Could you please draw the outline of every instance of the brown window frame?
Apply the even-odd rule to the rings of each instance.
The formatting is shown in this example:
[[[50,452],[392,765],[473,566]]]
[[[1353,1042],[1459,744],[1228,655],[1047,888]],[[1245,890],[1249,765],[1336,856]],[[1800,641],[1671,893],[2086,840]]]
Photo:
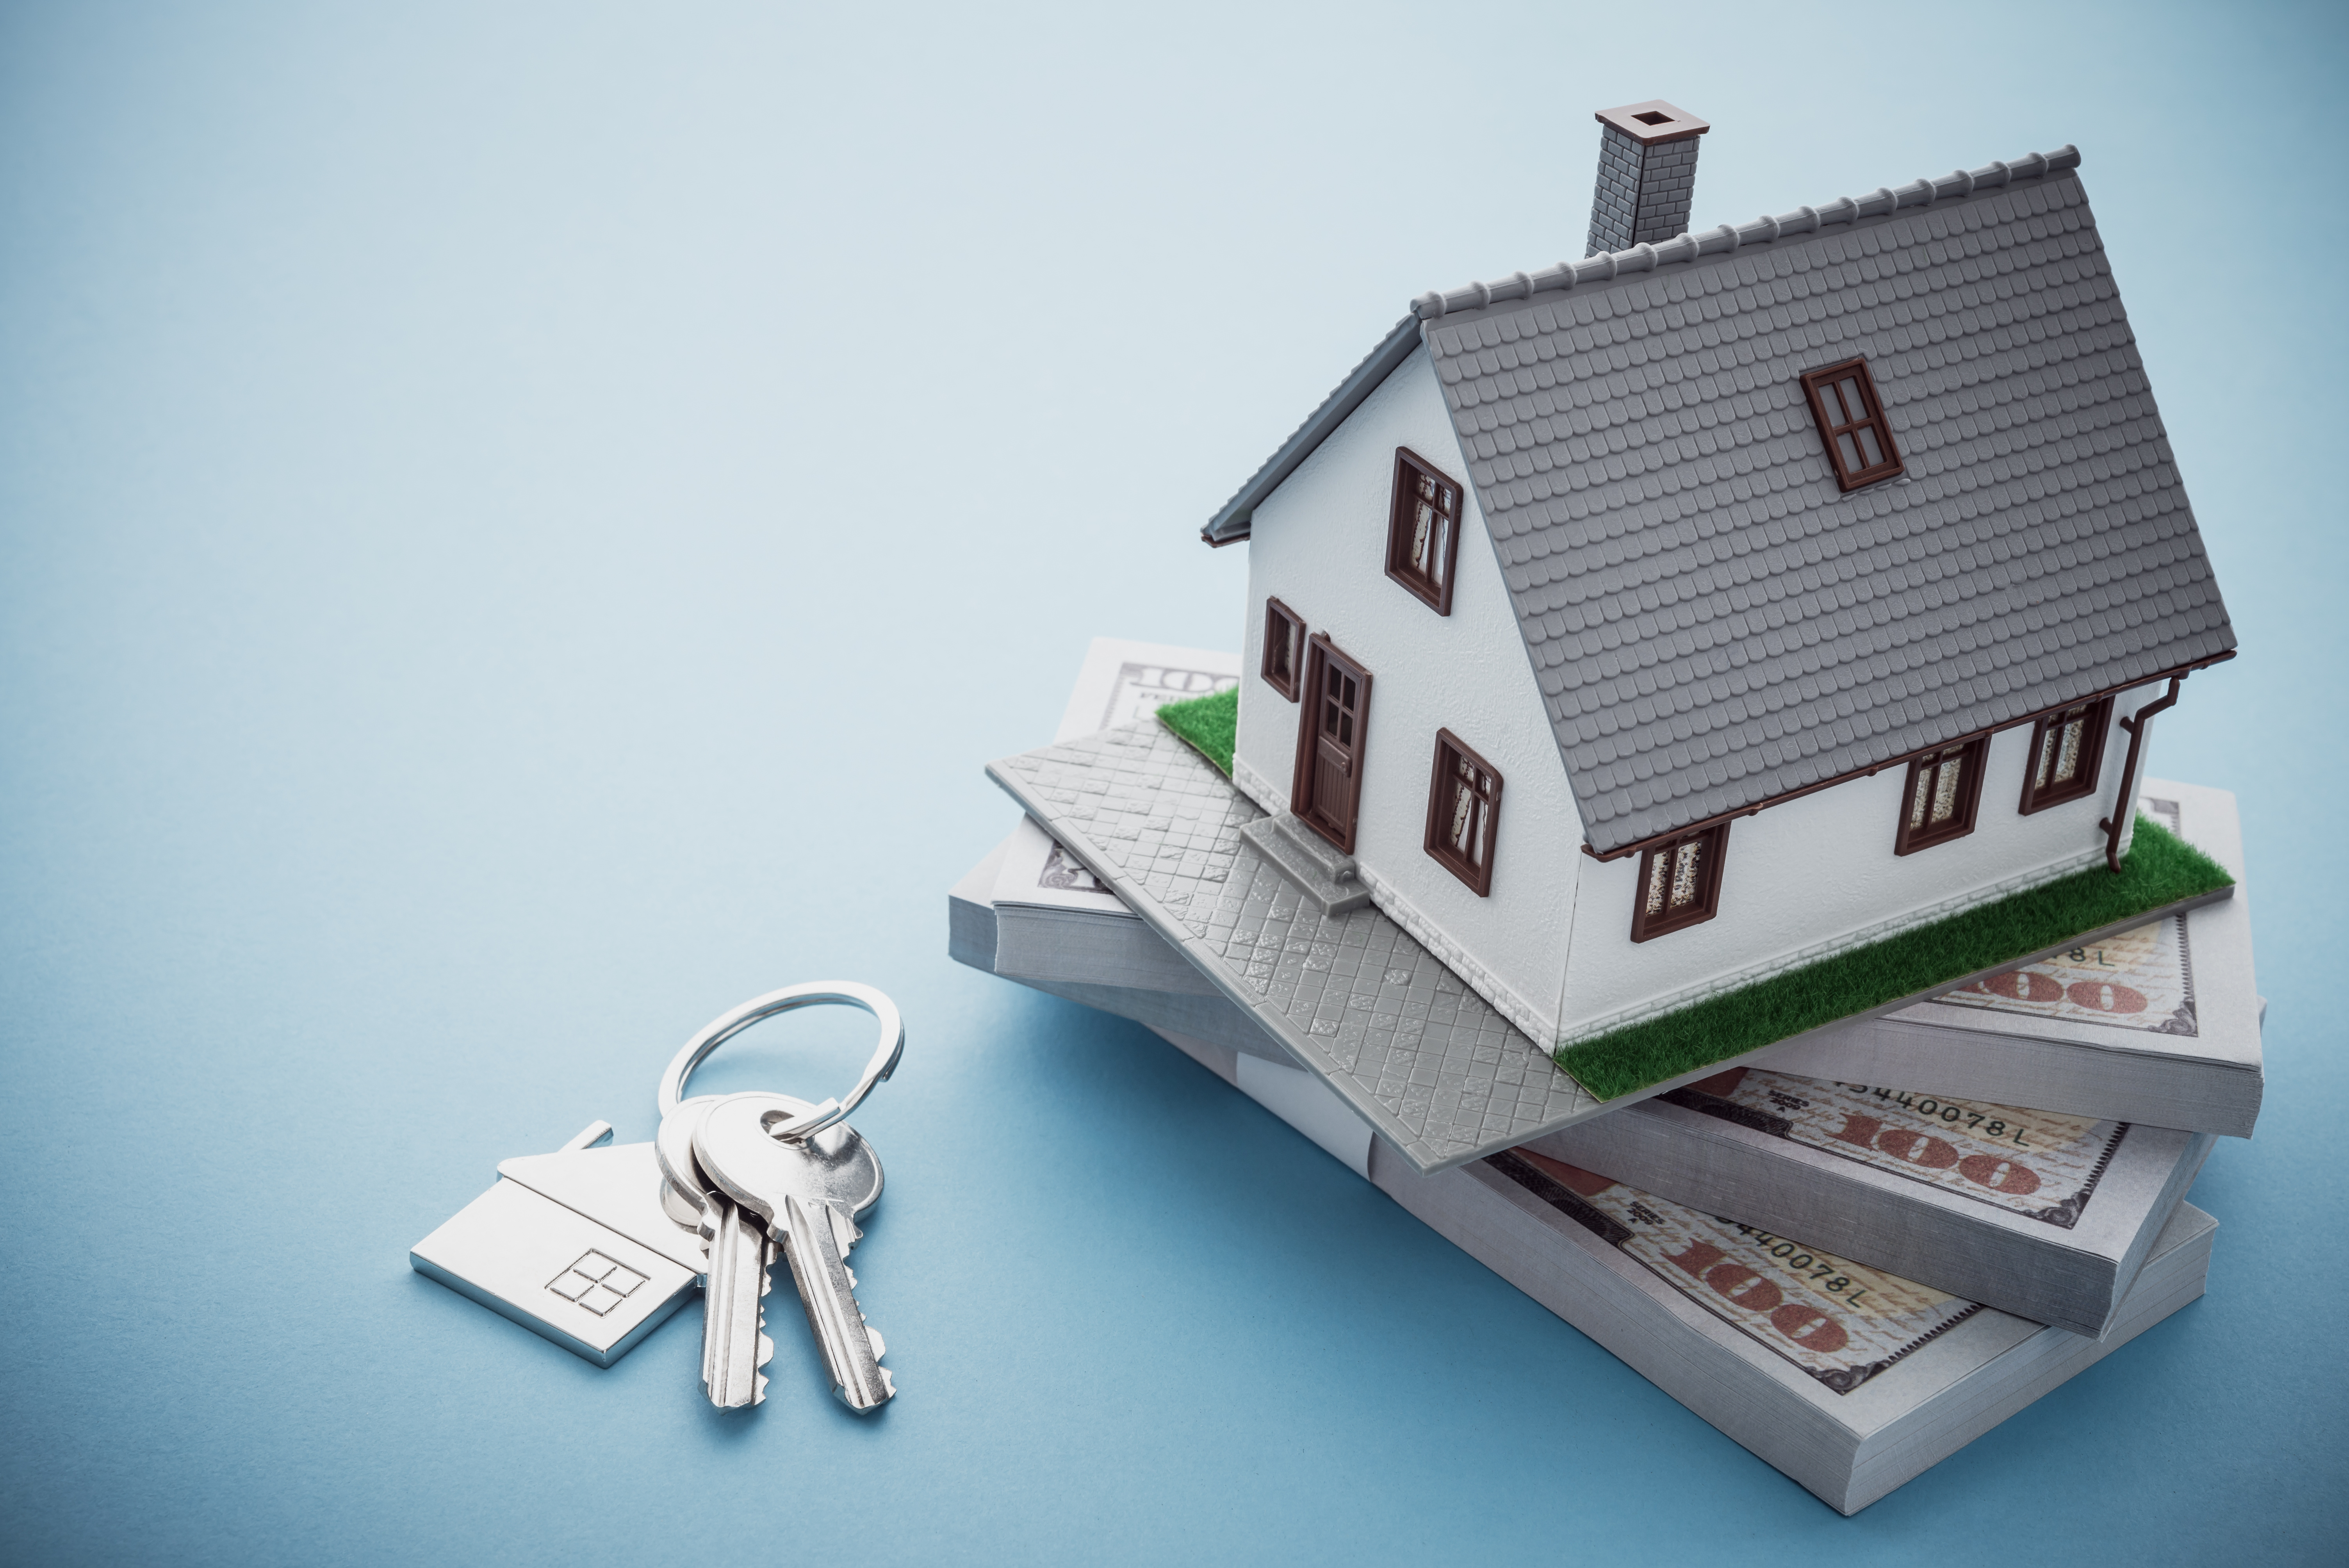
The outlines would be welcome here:
[[[1639,861],[1630,936],[1633,943],[1640,943],[1708,922],[1717,914],[1730,822],[1723,821],[1645,850]],[[1698,892],[1689,903],[1675,911],[1669,904],[1651,914],[1647,908],[1649,889],[1661,858],[1676,856],[1682,846],[1695,841],[1704,845],[1698,857]]]
[[[1299,701],[1307,651],[1307,622],[1276,597],[1267,597],[1261,676],[1267,684],[1291,703]],[[1276,649],[1285,653],[1286,675],[1276,666]]]
[[[1800,379],[1839,490],[1847,492],[1900,475],[1906,469],[1864,356],[1802,374]],[[1882,454],[1880,461],[1847,472],[1837,449],[1838,440],[1851,438],[1856,459],[1865,455],[1859,445],[1862,431],[1871,432]],[[1838,382],[1855,382],[1865,406],[1858,418],[1844,418],[1848,393],[1839,399],[1832,387]]]
[[[1447,728],[1438,728],[1430,783],[1423,849],[1480,897],[1489,897],[1504,779],[1502,773]],[[1458,769],[1464,765],[1472,773],[1490,778],[1489,794],[1475,779],[1470,781],[1470,790],[1485,808],[1481,829],[1476,831],[1477,849],[1464,853],[1455,847],[1446,826],[1447,806],[1456,802],[1456,794],[1447,793],[1446,785],[1458,786]]]
[[[2102,759],[2111,725],[2114,697],[2107,696],[2044,717],[2033,725],[2027,754],[2018,813],[2027,815],[2097,794]],[[2052,774],[2054,757],[2051,753],[2062,728],[2075,720],[2084,726],[2074,779],[2038,785],[2043,760]]]
[[[1985,735],[1938,748],[1911,759],[1904,779],[1895,844],[1895,855],[1904,856],[1970,835],[1975,828],[1991,737]],[[1930,820],[1912,828],[1911,818],[1920,814],[1918,796],[1921,780],[1930,773],[1937,773],[1953,754],[1959,769],[1957,796],[1950,820],[1938,824],[1930,820],[1930,806],[1927,804],[1920,812]]]
[[[1466,489],[1407,448],[1397,447],[1384,573],[1441,615],[1448,616],[1451,611]],[[1418,494],[1420,479],[1429,480],[1437,492],[1433,511],[1447,525],[1433,577],[1411,565],[1416,504],[1424,498]],[[1450,511],[1444,511],[1440,496],[1447,492],[1454,498]]]

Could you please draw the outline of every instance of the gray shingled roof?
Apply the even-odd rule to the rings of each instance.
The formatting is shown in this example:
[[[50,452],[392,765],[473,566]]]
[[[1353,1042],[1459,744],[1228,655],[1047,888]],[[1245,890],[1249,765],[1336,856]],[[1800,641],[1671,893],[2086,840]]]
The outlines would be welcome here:
[[[2069,150],[1912,186],[1415,301],[1592,846],[1602,852],[2226,652],[2234,640]],[[1907,478],[1839,494],[1798,384],[1801,373],[1864,354],[1907,463]]]

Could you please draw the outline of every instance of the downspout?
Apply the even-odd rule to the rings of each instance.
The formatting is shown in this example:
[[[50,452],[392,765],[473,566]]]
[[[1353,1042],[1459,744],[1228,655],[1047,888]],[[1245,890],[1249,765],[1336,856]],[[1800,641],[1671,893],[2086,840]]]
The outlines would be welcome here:
[[[2106,859],[2109,869],[2117,875],[2120,872],[2118,845],[2133,803],[2135,785],[2147,722],[2156,715],[2176,705],[2184,676],[2172,676],[2167,695],[2137,709],[2134,716],[2121,719],[2121,727],[2130,734],[2131,739],[2112,817],[2098,823],[2107,835]]]

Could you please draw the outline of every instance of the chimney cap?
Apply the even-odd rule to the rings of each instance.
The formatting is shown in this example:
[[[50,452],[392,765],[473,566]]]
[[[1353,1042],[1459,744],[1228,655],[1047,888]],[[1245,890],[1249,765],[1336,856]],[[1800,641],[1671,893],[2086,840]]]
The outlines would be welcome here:
[[[1703,134],[1711,129],[1709,123],[1660,98],[1598,111],[1593,118],[1647,146],[1689,139]]]

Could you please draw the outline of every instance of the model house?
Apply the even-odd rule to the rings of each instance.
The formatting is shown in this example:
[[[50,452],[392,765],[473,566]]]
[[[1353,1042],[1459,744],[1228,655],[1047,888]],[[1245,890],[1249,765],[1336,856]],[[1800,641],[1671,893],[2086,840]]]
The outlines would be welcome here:
[[[1249,613],[1232,780],[1271,816],[1245,832],[1330,911],[1372,902],[1537,1042],[1561,1047],[2126,854],[2148,724],[2189,672],[2230,656],[2235,644],[2070,149],[1692,233],[1686,227],[1702,121],[1660,101],[1605,112],[1589,258],[1424,296],[1206,529],[1210,543],[1249,542]]]

